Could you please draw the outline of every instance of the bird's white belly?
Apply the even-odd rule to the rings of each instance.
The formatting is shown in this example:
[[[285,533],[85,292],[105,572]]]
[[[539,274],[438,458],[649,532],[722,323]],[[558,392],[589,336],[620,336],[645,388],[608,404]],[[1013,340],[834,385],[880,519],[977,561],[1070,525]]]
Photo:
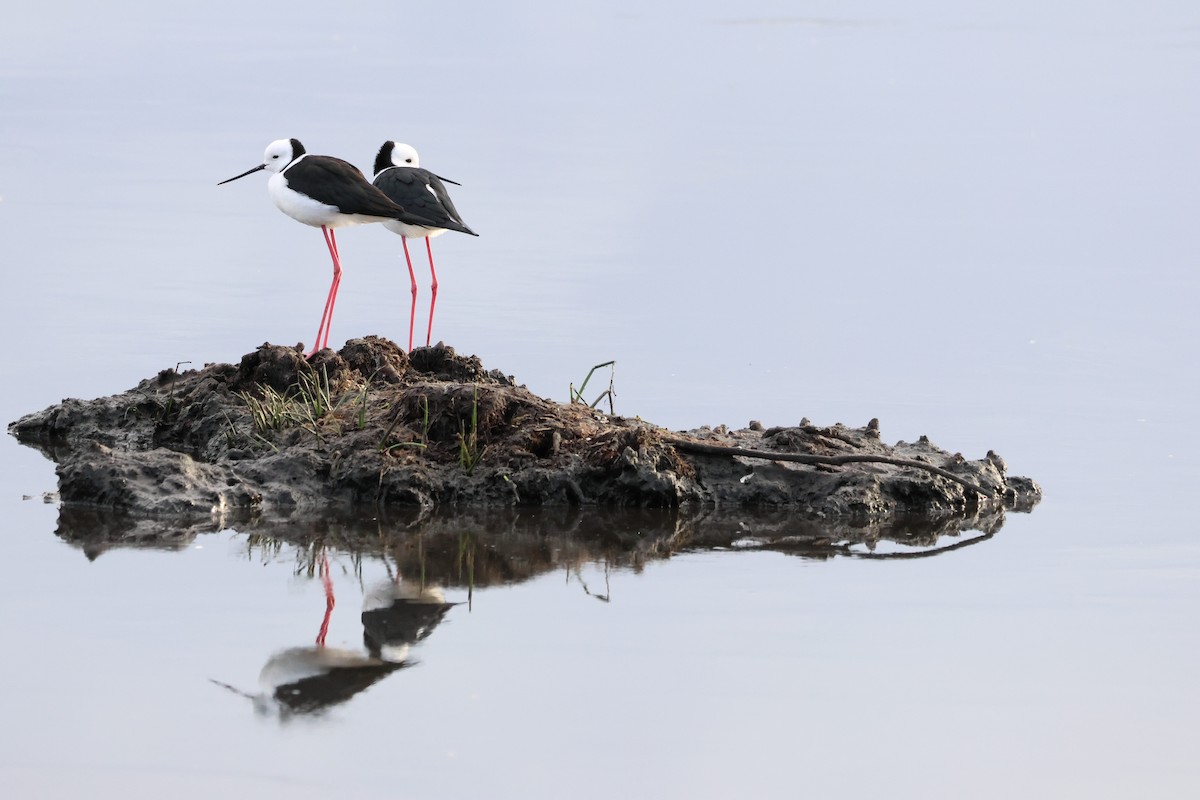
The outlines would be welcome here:
[[[271,199],[281,211],[299,222],[316,227],[323,226],[332,228],[377,221],[379,218],[343,214],[334,206],[320,202],[289,188],[285,177],[281,172],[271,176],[268,182],[268,189]]]
[[[446,229],[440,228],[433,228],[413,225],[395,220],[388,220],[382,223],[387,229],[393,232],[409,238],[434,238],[446,232]]]

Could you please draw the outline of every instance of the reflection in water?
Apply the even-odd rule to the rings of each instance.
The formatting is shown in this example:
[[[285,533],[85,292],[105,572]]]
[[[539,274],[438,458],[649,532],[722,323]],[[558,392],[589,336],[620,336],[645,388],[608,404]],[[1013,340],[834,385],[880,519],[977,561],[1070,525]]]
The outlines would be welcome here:
[[[549,570],[590,562],[639,569],[647,562],[687,551],[765,549],[805,558],[930,556],[986,541],[1002,528],[1007,513],[1029,510],[985,506],[966,516],[897,516],[884,521],[817,520],[782,511],[657,509],[612,510],[565,508],[517,508],[429,513],[414,509],[411,513],[374,517],[264,518],[232,513],[192,520],[135,518],[111,512],[61,508],[57,534],[94,559],[111,547],[183,548],[201,534],[232,528],[247,534],[251,549],[276,555],[286,543],[307,554],[304,566],[310,576],[318,575],[321,547],[350,555],[357,565],[364,558],[391,560],[402,574],[415,576],[419,586],[433,582],[472,589],[500,582],[520,582]]]
[[[389,662],[353,650],[315,645],[284,649],[271,655],[261,670],[259,677],[260,694],[254,695],[243,692],[228,684],[213,682],[253,701],[256,712],[265,715],[278,715],[281,720],[296,714],[313,714],[350,699],[387,675],[406,666],[404,662]]]
[[[272,653],[259,674],[259,694],[251,694],[219,681],[212,682],[252,701],[257,712],[263,715],[277,715],[282,721],[299,714],[316,714],[350,699],[392,673],[413,664],[408,658],[410,647],[428,637],[455,604],[446,602],[444,593],[440,587],[415,584],[397,575],[372,585],[364,594],[362,618],[365,651],[326,646],[325,641],[335,601],[327,549],[310,547],[297,550],[301,556],[299,572],[312,573],[314,566],[323,585],[326,599],[325,611],[314,645],[289,648]],[[276,555],[282,551],[281,542],[258,541],[257,545]]]
[[[220,530],[211,519],[194,520],[138,518],[109,509],[63,506],[59,510],[57,534],[60,538],[78,547],[89,560],[94,560],[111,548],[132,547],[166,550],[182,550],[191,544],[198,534]]]
[[[383,581],[373,586],[365,595],[362,616],[365,646],[372,655],[392,661],[401,661],[407,658],[409,647],[425,639],[442,620],[455,604],[446,602],[444,592],[440,587],[421,586],[398,578]]]
[[[259,693],[250,694],[223,683],[213,682],[252,700],[259,713],[275,713],[282,719],[315,714],[352,698],[391,673],[411,665],[409,649],[429,637],[455,604],[446,601],[443,586],[466,589],[469,610],[475,588],[523,582],[559,569],[591,598],[610,602],[609,569],[642,570],[647,563],[687,551],[771,550],[807,559],[856,558],[889,559],[931,557],[987,541],[1003,527],[1005,508],[976,509],[973,516],[907,516],[872,522],[813,520],[782,511],[646,510],[606,511],[576,508],[495,509],[454,513],[413,512],[409,515],[275,519],[230,515],[193,520],[136,518],[93,510],[61,508],[57,535],[81,548],[91,560],[113,547],[182,548],[199,535],[235,527],[245,535],[247,557],[271,561],[294,556],[296,574],[322,581],[327,601],[315,645],[288,648],[270,655],[261,671]],[[363,650],[326,647],[325,640],[335,603],[329,556],[347,558],[361,584],[364,561],[383,562],[388,578],[363,589]],[[602,565],[605,587],[589,586],[583,576],[583,566]]]
[[[735,514],[631,511],[617,513],[566,509],[530,509],[444,515],[416,514],[406,520],[337,520],[241,521],[248,556],[268,562],[294,557],[294,573],[322,582],[327,602],[314,646],[288,648],[271,655],[262,669],[259,694],[253,695],[219,684],[252,699],[259,713],[277,713],[281,719],[317,713],[351,698],[393,672],[411,665],[409,649],[428,638],[456,604],[446,601],[444,587],[462,587],[467,593],[469,610],[475,588],[519,583],[559,569],[589,596],[610,603],[609,569],[642,570],[646,563],[682,552],[767,549],[810,559],[828,559],[837,556],[882,559],[929,557],[987,541],[1002,527],[1003,513],[966,519],[893,518],[886,524],[818,523],[782,513]],[[325,638],[335,604],[330,569],[330,552],[345,554],[361,584],[365,560],[383,562],[388,577],[363,587],[362,619],[363,650],[326,647]],[[605,586],[590,586],[583,576],[584,566],[602,565]],[[136,543],[151,543],[146,521],[141,521]],[[120,540],[123,535],[111,529],[104,533],[106,543]],[[180,531],[174,531],[168,541],[181,541]]]
[[[571,576],[579,583],[586,595],[605,603],[610,602],[611,596],[611,591],[609,581],[609,565],[605,562],[603,574],[605,586],[605,590],[603,594],[590,590],[588,585],[582,575],[582,571],[578,565],[574,569]]]
[[[806,559],[826,560],[840,556],[881,559],[933,557],[987,541],[1000,531],[1009,508],[980,508],[971,516],[910,516],[875,522],[812,520],[782,511],[646,510],[606,511],[576,508],[495,509],[454,513],[431,513],[414,510],[408,515],[274,519],[229,515],[190,521],[136,518],[98,511],[62,508],[57,535],[81,548],[92,560],[114,546],[179,549],[205,533],[233,528],[243,533],[247,557],[270,562],[293,558],[295,574],[322,581],[326,603],[314,645],[285,648],[270,655],[261,670],[258,693],[251,694],[221,682],[213,682],[251,700],[257,712],[284,720],[314,715],[351,699],[389,675],[412,665],[409,650],[427,639],[456,604],[447,602],[444,587],[465,589],[469,613],[476,588],[522,583],[551,571],[560,571],[592,598],[610,603],[609,570],[642,571],[646,564],[685,552],[771,550]],[[363,649],[328,647],[324,641],[336,606],[330,561],[348,562],[362,589]],[[387,578],[368,585],[362,577],[367,561],[385,565]],[[584,568],[603,568],[604,585],[588,585]]]
[[[878,551],[873,547],[869,549],[852,548],[848,554],[861,558],[882,560],[891,559],[909,559],[924,558],[965,548],[982,542],[992,538],[995,532],[986,532],[976,536],[927,547],[922,549],[905,550],[899,549],[883,551]]]
[[[329,564],[328,552],[323,547],[320,556],[320,573],[326,600],[326,610],[315,642],[317,646],[324,648],[330,620],[335,603],[335,598]]]

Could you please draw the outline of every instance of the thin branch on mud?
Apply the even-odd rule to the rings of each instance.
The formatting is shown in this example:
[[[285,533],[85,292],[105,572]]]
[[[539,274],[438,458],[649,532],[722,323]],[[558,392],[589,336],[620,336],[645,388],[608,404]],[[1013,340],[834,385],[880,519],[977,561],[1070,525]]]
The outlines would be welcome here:
[[[776,461],[784,461],[814,465],[842,465],[850,463],[880,463],[919,469],[944,477],[982,495],[993,496],[997,493],[995,489],[985,489],[946,470],[920,461],[880,455],[854,454],[834,456],[773,452],[711,444],[667,435],[665,441],[679,449],[689,452],[713,455],[738,456]]]

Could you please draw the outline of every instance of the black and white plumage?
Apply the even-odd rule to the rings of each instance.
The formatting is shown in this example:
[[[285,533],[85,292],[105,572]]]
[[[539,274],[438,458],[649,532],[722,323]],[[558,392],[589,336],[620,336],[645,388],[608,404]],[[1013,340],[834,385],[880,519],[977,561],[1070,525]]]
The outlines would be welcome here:
[[[431,221],[433,225],[412,224],[400,219],[386,222],[384,227],[409,238],[437,237],[449,229],[475,236],[475,232],[463,222],[448,193],[445,183],[459,184],[420,167],[417,151],[409,145],[388,140],[381,148],[375,159],[373,183],[391,200],[417,215]]]
[[[403,246],[410,275],[412,296],[409,345],[411,351],[417,292],[417,284],[407,245],[407,238],[425,238],[432,279],[431,288],[431,302],[426,346],[430,344],[434,309],[436,304],[438,283],[432,255],[430,240],[450,230],[478,236],[465,222],[453,204],[444,183],[459,184],[420,167],[417,151],[409,145],[388,140],[381,147],[376,157],[374,167],[374,184],[391,200],[433,224],[414,223],[410,220],[396,219],[383,222],[386,228],[402,236]]]
[[[268,191],[272,200],[281,211],[299,222],[321,228],[333,262],[334,276],[311,355],[328,345],[329,329],[342,270],[333,229],[362,223],[387,222],[421,225],[435,224],[433,220],[408,211],[371,184],[357,168],[342,159],[308,154],[300,141],[293,138],[276,140],[267,145],[262,164],[217,184],[221,185],[262,170],[273,173],[268,181]]]

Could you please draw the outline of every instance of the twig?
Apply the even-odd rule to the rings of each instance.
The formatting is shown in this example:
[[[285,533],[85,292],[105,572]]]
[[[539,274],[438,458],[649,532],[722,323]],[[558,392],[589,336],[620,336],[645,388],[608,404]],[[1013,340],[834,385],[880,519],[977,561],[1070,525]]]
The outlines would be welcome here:
[[[583,396],[583,392],[595,371],[604,367],[611,367],[609,388],[599,396],[590,406],[593,410],[606,395],[609,399],[610,413],[614,413],[613,397],[614,399],[615,359],[592,366],[577,392],[572,383],[569,388],[571,402],[587,403]]]
[[[784,461],[815,465],[842,465],[850,463],[880,463],[919,469],[944,477],[982,495],[993,496],[998,492],[993,488],[985,489],[946,470],[920,461],[880,455],[852,454],[833,456],[772,452],[710,444],[667,435],[666,442],[685,451],[713,455],[737,456],[776,461]]]

